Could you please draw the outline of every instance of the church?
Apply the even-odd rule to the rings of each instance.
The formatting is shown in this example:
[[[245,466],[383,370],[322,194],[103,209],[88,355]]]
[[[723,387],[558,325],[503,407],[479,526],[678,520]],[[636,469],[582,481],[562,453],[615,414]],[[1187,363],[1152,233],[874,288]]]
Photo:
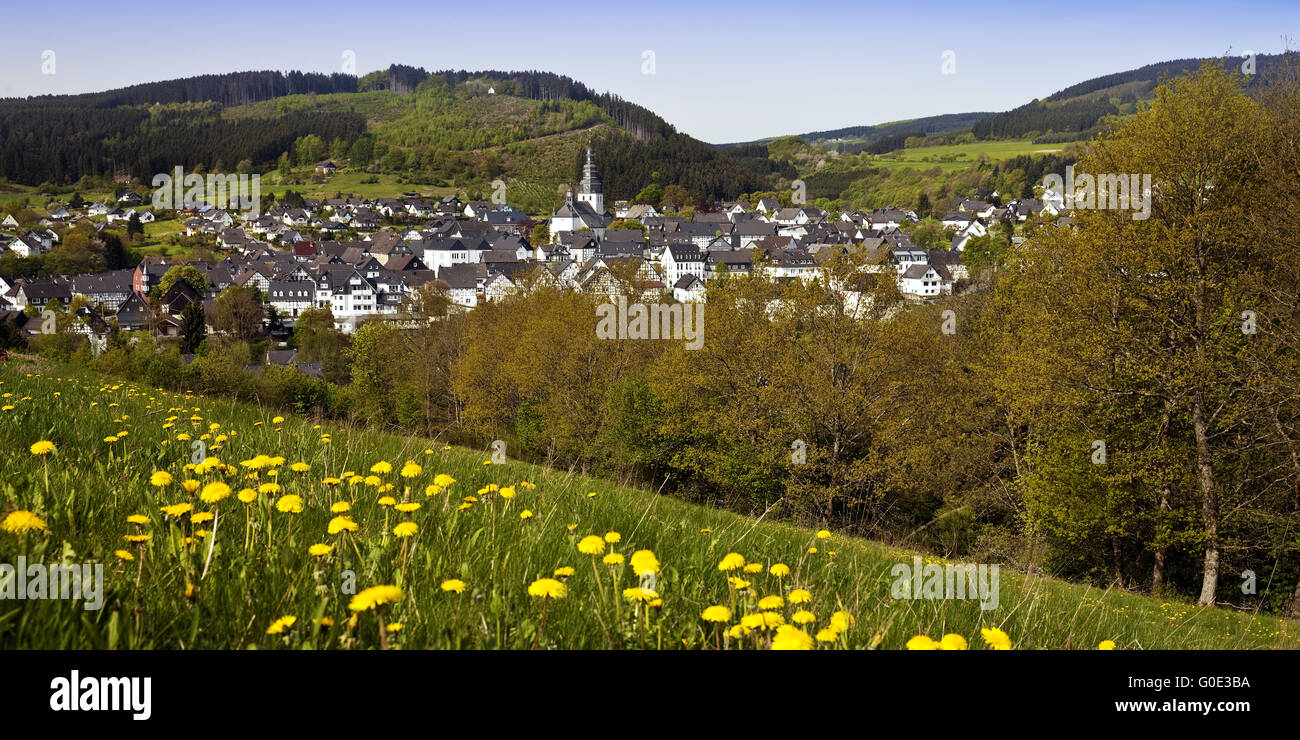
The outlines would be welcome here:
[[[550,230],[552,242],[559,242],[561,233],[578,231],[585,228],[595,232],[595,236],[601,236],[608,222],[604,212],[604,205],[601,181],[594,160],[592,148],[589,144],[586,151],[586,159],[576,202],[572,188],[567,191],[565,203],[559,210],[553,211],[550,222]]]

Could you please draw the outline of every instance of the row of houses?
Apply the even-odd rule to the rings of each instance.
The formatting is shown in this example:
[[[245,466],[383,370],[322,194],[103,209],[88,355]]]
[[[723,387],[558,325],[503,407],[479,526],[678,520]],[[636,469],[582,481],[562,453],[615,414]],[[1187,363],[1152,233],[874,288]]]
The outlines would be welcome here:
[[[502,204],[446,198],[434,201],[409,192],[398,198],[339,197],[280,203],[251,218],[199,203],[182,203],[186,234],[210,234],[223,258],[191,263],[205,278],[204,290],[173,289],[154,314],[146,298],[175,262],[151,257],[132,270],[93,275],[0,282],[0,310],[42,309],[51,301],[66,303],[80,294],[100,319],[115,318],[127,330],[165,325],[193,300],[209,302],[232,285],[256,288],[287,326],[308,309],[330,307],[338,329],[348,332],[368,317],[398,314],[412,294],[431,283],[464,310],[506,296],[531,283],[595,293],[618,291],[617,275],[630,275],[645,293],[670,293],[680,301],[703,300],[706,284],[718,274],[759,273],[784,281],[820,278],[824,261],[847,251],[864,253],[873,271],[892,277],[905,295],[922,301],[952,292],[955,283],[967,276],[960,257],[967,240],[986,234],[993,223],[1057,214],[1053,203],[1027,199],[996,206],[997,193],[976,193],[940,219],[952,237],[948,248],[924,250],[911,243],[907,225],[918,220],[916,212],[897,208],[833,213],[805,205],[783,206],[774,199],[726,202],[686,219],[658,212],[652,205],[616,203],[613,214],[606,213],[598,171],[589,148],[581,184],[551,216],[549,242],[533,244],[528,216]],[[59,233],[48,227],[0,238],[0,248],[36,255],[56,245]],[[635,220],[641,228],[610,229],[615,218]],[[343,231],[356,236],[342,241]]]

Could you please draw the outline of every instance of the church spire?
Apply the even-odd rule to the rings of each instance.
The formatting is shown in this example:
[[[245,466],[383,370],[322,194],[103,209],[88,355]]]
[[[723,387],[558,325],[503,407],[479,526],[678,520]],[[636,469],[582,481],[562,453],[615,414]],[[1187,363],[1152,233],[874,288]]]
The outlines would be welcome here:
[[[579,189],[578,200],[588,204],[598,214],[604,214],[603,202],[602,185],[594,160],[593,150],[589,141],[586,151],[586,159],[583,168],[583,174]]]
[[[580,187],[580,192],[584,194],[597,194],[601,193],[601,183],[597,169],[594,160],[594,156],[592,148],[589,142],[586,151],[586,160],[583,169],[583,175]]]

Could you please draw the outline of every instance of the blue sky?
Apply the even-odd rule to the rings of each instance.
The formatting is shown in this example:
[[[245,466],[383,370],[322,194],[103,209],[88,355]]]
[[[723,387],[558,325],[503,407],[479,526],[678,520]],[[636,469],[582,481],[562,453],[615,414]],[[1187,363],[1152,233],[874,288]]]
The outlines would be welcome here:
[[[676,0],[627,4],[588,2],[527,3],[498,0],[478,3],[229,1],[196,9],[178,3],[137,10],[107,10],[102,3],[68,0],[55,13],[38,3],[21,3],[6,9],[6,43],[0,46],[0,97],[97,91],[147,81],[251,69],[340,71],[343,50],[353,50],[359,74],[399,63],[430,69],[538,69],[561,73],[646,106],[688,134],[717,143],[972,110],[1005,110],[1091,77],[1176,58],[1284,50],[1288,37],[1300,38],[1300,3],[1272,1],[1244,3],[1061,3],[687,2]],[[942,74],[941,58],[946,49],[955,52],[955,74]],[[42,52],[54,51],[54,74],[42,74]],[[644,74],[646,51],[653,51],[654,74]]]

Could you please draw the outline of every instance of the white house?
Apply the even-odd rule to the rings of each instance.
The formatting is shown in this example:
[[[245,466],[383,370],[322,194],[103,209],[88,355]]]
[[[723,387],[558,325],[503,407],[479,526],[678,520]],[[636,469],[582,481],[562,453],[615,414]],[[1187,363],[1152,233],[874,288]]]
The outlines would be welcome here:
[[[953,279],[945,268],[927,263],[922,264],[914,264],[900,274],[898,283],[900,291],[908,296],[919,298],[930,298],[951,293]]]
[[[664,271],[665,282],[669,285],[676,286],[680,279],[688,274],[702,280],[706,279],[705,253],[693,244],[689,245],[681,244],[670,244],[665,248],[661,261]]]

